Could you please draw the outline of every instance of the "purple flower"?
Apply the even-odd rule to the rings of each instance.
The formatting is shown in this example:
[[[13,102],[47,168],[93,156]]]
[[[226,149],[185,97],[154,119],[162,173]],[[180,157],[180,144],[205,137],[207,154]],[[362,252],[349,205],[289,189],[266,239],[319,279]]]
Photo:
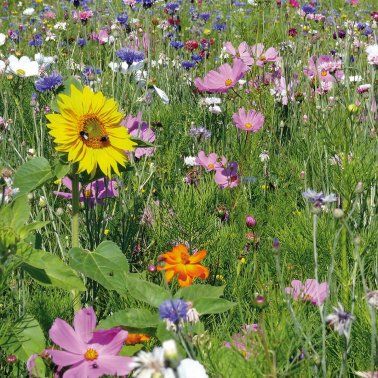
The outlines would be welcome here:
[[[81,310],[77,312],[74,319],[73,328],[63,320],[58,318],[55,320],[49,332],[49,335],[52,341],[59,346],[62,350],[54,349],[47,349],[46,351],[51,357],[54,363],[60,367],[71,367],[65,372],[65,376],[85,377],[89,376],[95,378],[105,375],[128,375],[133,367],[131,357],[118,356],[128,333],[120,329],[113,329],[106,331],[95,331],[97,320],[93,308],[89,307]]]
[[[327,203],[331,203],[336,201],[337,199],[336,195],[332,193],[328,195],[324,195],[323,192],[319,192],[319,193],[311,189],[309,189],[302,193],[303,197],[309,201],[309,202],[314,204],[315,207],[320,207]]]
[[[343,335],[348,338],[349,337],[352,323],[355,318],[353,315],[345,311],[342,305],[339,302],[338,307],[334,307],[334,311],[326,317],[326,321],[328,325],[330,325],[333,329],[339,333],[339,335]]]
[[[140,112],[136,117],[129,115],[120,123],[125,126],[129,130],[130,135],[145,142],[153,143],[155,140],[155,135],[154,131],[150,128],[146,122],[142,121],[142,113]],[[155,147],[137,147],[134,152],[135,157],[139,159],[143,156],[152,156],[155,151]]]
[[[161,319],[169,321],[177,325],[181,321],[185,321],[187,315],[188,309],[188,305],[186,301],[179,299],[173,299],[171,300],[167,300],[162,303],[159,307],[159,314]]]
[[[239,180],[238,169],[238,164],[235,162],[231,162],[224,166],[216,169],[216,173],[214,177],[215,182],[223,189],[226,188],[232,188],[238,186],[240,179]]]
[[[170,44],[170,46],[176,49],[180,49],[184,47],[184,43],[180,41],[171,41]]]
[[[192,126],[189,131],[189,135],[196,138],[201,139],[209,139],[211,136],[211,131],[202,126],[198,127]]]
[[[316,8],[308,4],[306,4],[302,6],[302,11],[307,14],[314,14],[316,12]]]
[[[285,288],[285,292],[292,295],[295,300],[301,299],[304,301],[310,301],[313,305],[319,306],[323,304],[329,294],[329,287],[327,282],[319,283],[314,279],[307,279],[304,284],[298,280],[293,280],[290,287]]]
[[[79,184],[80,196],[80,202],[86,202],[91,208],[96,204],[102,205],[105,198],[110,198],[118,196],[117,184],[115,180],[106,180],[105,178],[101,178],[88,184],[84,189]],[[72,199],[72,182],[67,176],[62,179],[62,184],[71,191],[71,193],[67,192],[62,192],[54,191],[54,194],[60,197],[67,199]]]
[[[139,51],[134,50],[130,48],[120,48],[116,53],[117,57],[123,61],[125,61],[129,66],[133,63],[139,62],[143,60],[144,60],[144,53]]]
[[[36,90],[40,92],[44,92],[54,90],[63,85],[63,79],[61,75],[55,72],[54,71],[51,75],[43,77],[39,79],[35,82],[35,86]]]
[[[122,13],[117,16],[117,21],[122,25],[124,25],[128,23],[128,15],[126,13]]]

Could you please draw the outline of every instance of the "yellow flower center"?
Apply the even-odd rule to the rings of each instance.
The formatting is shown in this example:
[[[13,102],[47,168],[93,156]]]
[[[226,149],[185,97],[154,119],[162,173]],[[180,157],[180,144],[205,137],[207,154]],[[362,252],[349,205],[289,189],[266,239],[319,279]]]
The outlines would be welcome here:
[[[246,129],[250,129],[254,126],[250,123],[246,123],[245,126]]]
[[[98,352],[94,349],[90,348],[85,352],[84,357],[85,359],[89,361],[93,361],[97,359],[98,357]]]
[[[232,79],[227,79],[225,82],[225,84],[227,87],[232,85],[233,81]]]
[[[22,76],[24,76],[26,74],[25,70],[21,69],[17,69],[16,71],[17,75]]]
[[[208,169],[214,169],[215,168],[214,164],[210,163],[209,165],[208,163]]]
[[[103,124],[99,118],[94,114],[87,114],[82,116],[79,120],[79,128],[78,126],[80,136],[83,142],[89,147],[97,149],[105,147],[110,145],[109,141],[109,137],[107,136],[105,128]]]
[[[266,56],[265,55],[261,55],[260,58],[261,61],[266,61]]]
[[[325,77],[326,75],[327,77],[328,72],[327,71],[323,69],[321,72],[321,76]]]
[[[84,196],[87,198],[90,198],[92,195],[92,191],[90,189],[86,189],[84,192]]]

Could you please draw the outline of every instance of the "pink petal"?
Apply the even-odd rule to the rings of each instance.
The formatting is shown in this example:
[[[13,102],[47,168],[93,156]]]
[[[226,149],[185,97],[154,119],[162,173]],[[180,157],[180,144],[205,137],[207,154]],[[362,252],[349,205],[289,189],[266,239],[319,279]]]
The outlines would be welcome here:
[[[96,315],[92,307],[87,307],[89,308],[84,308],[79,311],[75,314],[73,325],[75,330],[81,337],[87,344],[93,336],[93,330],[95,329],[97,320]]]
[[[127,337],[128,333],[127,331],[120,330],[116,335],[109,343],[101,347],[99,347],[98,351],[100,356],[109,355],[117,355],[122,348],[123,345]]]
[[[132,358],[128,357],[120,356],[100,356],[98,359],[98,363],[99,367],[105,374],[113,376],[113,375],[117,376],[122,376],[127,375],[133,370],[134,366]]]
[[[85,352],[86,348],[85,344],[79,335],[75,332],[73,328],[63,320],[59,318],[57,318],[50,329],[49,334],[50,337],[53,342],[61,347],[66,350],[74,353],[81,354]]]
[[[63,374],[63,378],[83,378],[94,377],[93,375],[89,376],[88,371],[89,370],[88,368],[89,366],[87,361],[83,361],[83,362],[69,369]]]
[[[53,361],[56,365],[63,366],[69,366],[77,363],[81,361],[84,361],[84,357],[83,354],[75,354],[68,352],[59,350],[51,349],[47,349],[46,351],[51,357]]]

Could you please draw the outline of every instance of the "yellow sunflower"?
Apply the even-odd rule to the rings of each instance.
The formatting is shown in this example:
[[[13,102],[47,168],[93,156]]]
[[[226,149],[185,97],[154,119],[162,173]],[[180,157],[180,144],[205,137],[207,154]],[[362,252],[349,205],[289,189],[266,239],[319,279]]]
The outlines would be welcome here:
[[[60,113],[46,115],[50,123],[46,125],[51,129],[49,134],[53,136],[57,151],[68,153],[68,160],[73,163],[78,163],[78,173],[83,172],[94,175],[98,166],[105,175],[110,177],[113,169],[115,173],[119,174],[118,165],[125,166],[127,158],[125,152],[134,150],[135,143],[131,139],[127,129],[120,124],[124,115],[118,111],[118,104],[112,99],[107,99],[101,92],[95,93],[87,86],[80,90],[72,84],[70,95],[62,94],[58,95],[58,106]]]

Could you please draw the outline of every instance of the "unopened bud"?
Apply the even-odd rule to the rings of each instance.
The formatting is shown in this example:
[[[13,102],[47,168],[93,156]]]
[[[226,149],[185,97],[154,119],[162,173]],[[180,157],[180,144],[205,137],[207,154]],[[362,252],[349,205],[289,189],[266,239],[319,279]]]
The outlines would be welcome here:
[[[336,208],[333,210],[333,214],[336,219],[340,219],[344,216],[344,212],[343,210],[339,208]]]

